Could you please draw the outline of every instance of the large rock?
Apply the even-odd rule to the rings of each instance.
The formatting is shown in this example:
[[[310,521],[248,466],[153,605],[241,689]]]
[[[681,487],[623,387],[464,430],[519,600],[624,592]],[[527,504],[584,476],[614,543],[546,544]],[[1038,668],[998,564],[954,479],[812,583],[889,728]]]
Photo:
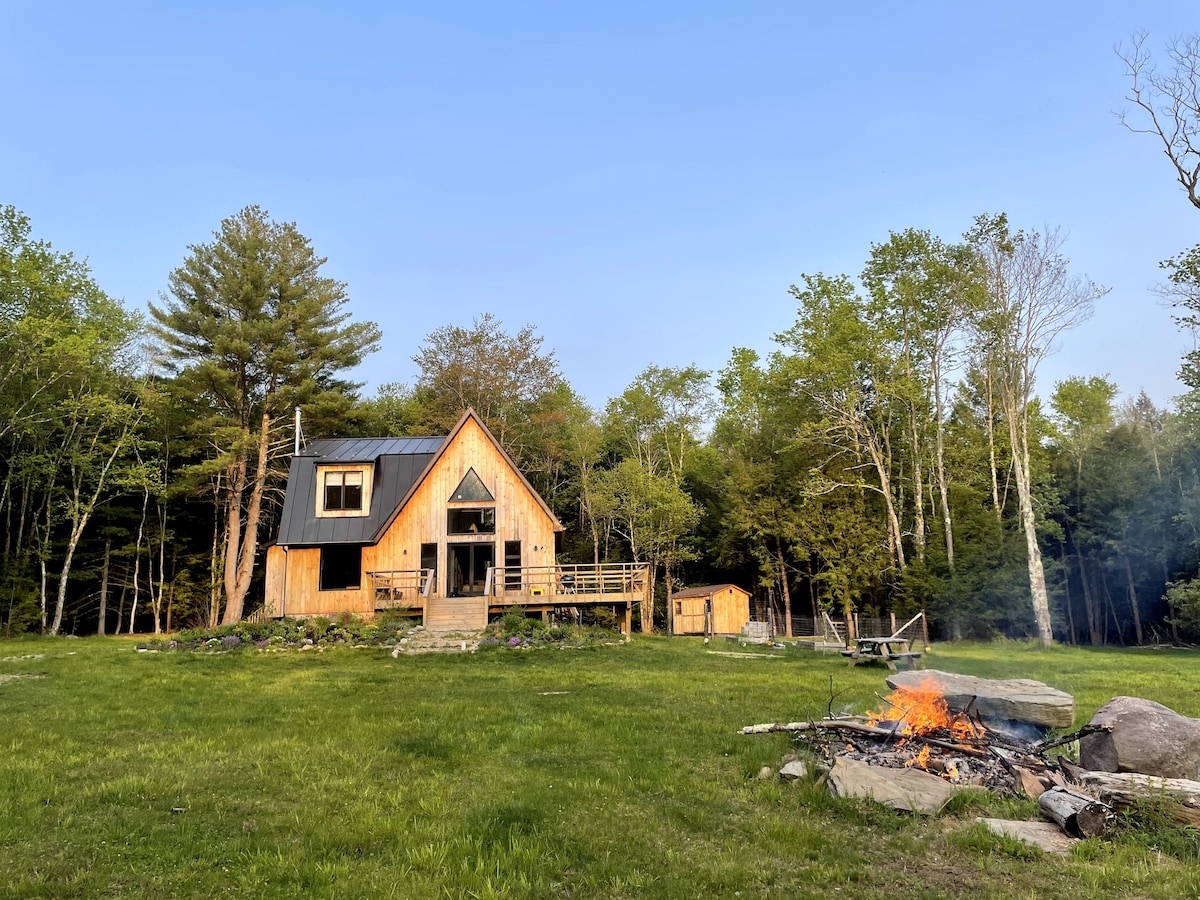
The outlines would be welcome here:
[[[1065,834],[1057,825],[1047,822],[1037,822],[1010,820],[1003,820],[991,818],[979,818],[990,830],[998,835],[1005,836],[1036,846],[1048,853],[1067,854],[1073,845],[1078,843],[1078,839]]]
[[[1080,741],[1080,763],[1087,769],[1104,772],[1132,772],[1169,778],[1200,780],[1200,720],[1183,716],[1167,707],[1149,700],[1123,696],[1112,699],[1098,710],[1089,724],[1105,727],[1112,730],[1084,736]]]
[[[828,776],[828,791],[834,796],[868,798],[898,810],[928,814],[939,813],[957,788],[936,775],[912,768],[890,768],[870,765],[866,762],[838,756]]]
[[[920,688],[928,682],[944,695],[951,713],[965,712],[980,719],[984,725],[1004,730],[1007,723],[1016,722],[1026,723],[1045,728],[1068,728],[1074,723],[1074,697],[1040,682],[1027,679],[994,680],[930,670],[893,673],[886,682],[894,691],[897,687]]]

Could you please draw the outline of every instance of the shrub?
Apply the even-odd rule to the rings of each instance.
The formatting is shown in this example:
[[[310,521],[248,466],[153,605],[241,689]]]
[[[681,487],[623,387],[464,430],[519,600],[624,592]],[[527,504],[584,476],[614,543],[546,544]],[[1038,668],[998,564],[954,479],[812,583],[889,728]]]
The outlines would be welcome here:
[[[1171,612],[1170,622],[1192,639],[1200,637],[1200,580],[1169,582],[1164,597]]]

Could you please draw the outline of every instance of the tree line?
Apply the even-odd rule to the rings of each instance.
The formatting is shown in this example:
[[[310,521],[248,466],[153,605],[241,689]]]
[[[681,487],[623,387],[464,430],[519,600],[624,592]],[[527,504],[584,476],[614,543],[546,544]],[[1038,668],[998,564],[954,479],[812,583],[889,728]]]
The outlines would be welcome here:
[[[419,376],[363,396],[351,372],[383,339],[377,325],[350,317],[348,287],[322,274],[323,260],[297,228],[251,206],[229,217],[166,278],[170,290],[141,317],[104,293],[84,262],[37,237],[21,211],[0,207],[0,509],[6,527],[0,569],[0,633],[152,631],[238,620],[261,603],[262,543],[273,534],[282,499],[296,406],[309,437],[445,434],[468,405],[480,414],[567,527],[563,561],[629,560],[649,564],[656,602],[641,609],[641,629],[671,628],[670,592],[684,584],[733,580],[751,589],[789,631],[800,616],[926,612],[935,634],[949,637],[1011,635],[1098,645],[1200,637],[1200,354],[1182,360],[1183,396],[1164,409],[1144,395],[1123,400],[1107,377],[1081,374],[1037,393],[1039,365],[1105,290],[1071,269],[1059,231],[1015,228],[1003,214],[978,216],[953,240],[910,227],[869,246],[858,274],[805,274],[791,289],[797,317],[780,325],[770,354],[735,347],[721,371],[649,365],[621,394],[594,410],[576,393],[532,324],[513,332],[491,314],[436,329],[414,351]],[[1125,58],[1133,102],[1162,142],[1193,204],[1195,84],[1185,73],[1198,54],[1195,40],[1170,45],[1171,75],[1156,73],[1140,38]],[[1194,327],[1200,312],[1199,246],[1163,262],[1181,327]]]

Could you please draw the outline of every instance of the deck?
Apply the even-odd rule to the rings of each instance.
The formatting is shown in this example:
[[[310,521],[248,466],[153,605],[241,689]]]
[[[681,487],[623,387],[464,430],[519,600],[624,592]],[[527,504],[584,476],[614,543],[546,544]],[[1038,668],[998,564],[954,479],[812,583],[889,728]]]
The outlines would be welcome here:
[[[628,634],[631,624],[632,604],[646,599],[649,582],[647,565],[628,563],[568,564],[550,566],[490,567],[487,572],[483,594],[476,597],[445,598],[437,593],[435,572],[431,569],[400,570],[368,573],[375,609],[403,609],[421,613],[429,625],[439,621],[452,605],[460,618],[468,605],[473,611],[472,620],[486,623],[488,615],[501,614],[515,606],[545,615],[556,610],[574,610],[589,606],[610,606],[624,624],[623,631]]]

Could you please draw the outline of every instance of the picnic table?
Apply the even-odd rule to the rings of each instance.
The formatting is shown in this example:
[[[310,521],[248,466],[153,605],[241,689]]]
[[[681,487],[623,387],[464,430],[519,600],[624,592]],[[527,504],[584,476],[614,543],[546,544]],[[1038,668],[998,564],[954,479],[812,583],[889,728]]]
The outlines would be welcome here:
[[[860,637],[856,639],[856,647],[842,650],[842,655],[848,658],[851,668],[859,662],[883,662],[893,671],[897,671],[897,661],[911,670],[922,653],[910,651],[910,643],[907,639],[890,636],[888,637]]]

